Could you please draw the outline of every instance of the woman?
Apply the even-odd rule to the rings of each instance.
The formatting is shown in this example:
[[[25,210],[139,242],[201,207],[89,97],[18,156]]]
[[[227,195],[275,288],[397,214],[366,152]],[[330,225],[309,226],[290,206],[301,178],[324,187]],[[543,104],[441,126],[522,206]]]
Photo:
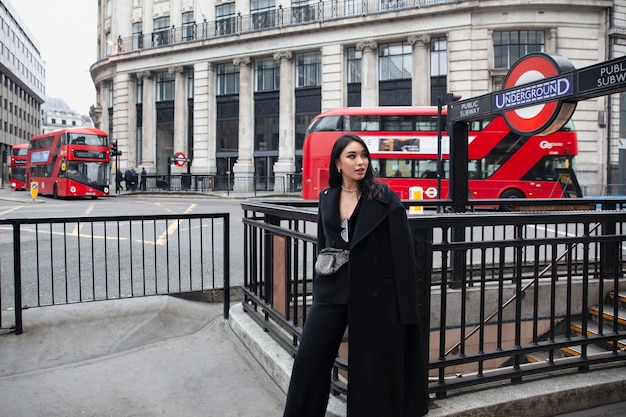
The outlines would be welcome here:
[[[349,250],[349,261],[332,276],[315,276],[313,291],[313,303],[306,320],[300,345],[295,359],[283,417],[321,417],[325,415],[330,388],[331,370],[346,328],[349,324],[347,417],[409,417],[425,415],[428,411],[426,362],[420,338],[418,316],[418,289],[412,240],[405,209],[397,195],[375,180],[367,148],[362,139],[355,135],[345,135],[336,140],[331,153],[329,187],[320,194],[318,221],[318,250],[328,247]]]

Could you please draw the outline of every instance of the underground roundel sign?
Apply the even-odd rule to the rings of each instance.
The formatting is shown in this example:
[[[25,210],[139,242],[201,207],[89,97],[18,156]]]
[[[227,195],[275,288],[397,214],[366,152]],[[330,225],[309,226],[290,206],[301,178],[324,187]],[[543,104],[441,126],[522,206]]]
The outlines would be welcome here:
[[[522,135],[546,135],[556,132],[569,120],[576,107],[576,102],[568,102],[564,100],[573,94],[573,66],[565,57],[542,53],[534,53],[525,56],[516,62],[512,67],[504,80],[502,92],[494,95],[494,105],[496,110],[501,110],[503,117],[510,128],[515,132]],[[548,82],[541,81],[553,77],[558,77]],[[532,101],[541,101],[541,103],[532,105]],[[511,111],[506,109],[515,106]],[[555,100],[545,101],[552,98]]]
[[[184,166],[186,162],[186,158],[184,154],[185,153],[179,152],[175,154],[175,164],[180,167]]]

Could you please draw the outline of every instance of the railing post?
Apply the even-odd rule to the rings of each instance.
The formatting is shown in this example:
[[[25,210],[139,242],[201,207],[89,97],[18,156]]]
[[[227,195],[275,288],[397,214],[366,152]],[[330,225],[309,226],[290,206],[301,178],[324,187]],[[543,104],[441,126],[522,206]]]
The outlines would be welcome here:
[[[230,224],[229,226],[230,217],[229,213],[224,213],[224,234],[223,239],[224,245],[223,249],[224,253],[224,295],[223,293],[224,301],[224,310],[223,315],[225,320],[229,319],[230,298]]]
[[[22,289],[21,281],[22,283],[21,270],[21,252],[20,227],[19,223],[13,223],[13,246],[14,254],[13,252],[14,282],[14,297],[15,319],[15,334],[18,335],[23,333]]]
[[[620,242],[616,241],[607,241],[600,243],[601,274],[600,279],[613,279],[616,273],[615,267],[619,252]],[[603,236],[608,235],[616,235],[616,223],[614,222],[608,222],[602,223],[601,233]],[[603,210],[611,208],[603,206]],[[615,208],[613,203],[613,209]]]
[[[418,282],[418,305],[420,321],[423,324],[421,329],[424,352],[428,352],[430,344],[429,340],[430,336],[430,309],[431,301],[430,290],[432,282],[432,254],[433,228],[422,229],[413,227],[411,231],[414,245],[414,252]]]
[[[468,122],[456,122],[448,128],[450,135],[450,153],[451,157],[450,168],[449,192],[452,198],[452,210],[456,213],[460,213],[465,212],[468,202]],[[453,288],[457,288],[465,283],[466,259],[466,254],[464,250],[453,250],[451,255],[453,271],[452,281],[449,285]],[[461,225],[452,227],[452,242],[465,242],[465,227]]]

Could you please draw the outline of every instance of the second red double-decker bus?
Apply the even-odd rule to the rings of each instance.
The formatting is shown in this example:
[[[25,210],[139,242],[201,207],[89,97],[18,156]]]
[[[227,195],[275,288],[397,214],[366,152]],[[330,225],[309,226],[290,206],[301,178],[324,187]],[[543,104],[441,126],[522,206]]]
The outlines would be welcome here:
[[[109,195],[110,161],[110,153],[108,137],[106,132],[93,128],[75,127],[60,130],[32,137],[28,153],[27,178],[27,183],[38,182],[38,194],[56,197],[88,197],[95,198]]]
[[[422,187],[424,199],[449,198],[449,138],[445,130],[446,107],[443,108],[441,121],[442,139],[438,144],[437,107],[413,107],[339,108],[325,112],[315,117],[309,125],[303,148],[303,199],[316,200],[320,191],[328,186],[329,170],[329,158],[332,147],[337,138],[346,133],[355,133],[365,141],[371,156],[372,167],[381,181],[386,183],[403,199],[410,199],[409,188],[416,186]],[[471,122],[469,126],[468,144],[468,186],[472,199],[525,198],[559,198],[571,194],[565,190],[557,174],[564,172],[569,180],[575,179],[573,171],[573,159],[577,153],[577,136],[570,123],[556,133],[546,136],[520,136],[509,129],[501,116],[489,119]],[[440,159],[442,167],[441,179],[437,174]]]
[[[13,190],[26,190],[26,175],[27,157],[29,145],[28,143],[13,145],[10,156],[9,173],[10,185]]]

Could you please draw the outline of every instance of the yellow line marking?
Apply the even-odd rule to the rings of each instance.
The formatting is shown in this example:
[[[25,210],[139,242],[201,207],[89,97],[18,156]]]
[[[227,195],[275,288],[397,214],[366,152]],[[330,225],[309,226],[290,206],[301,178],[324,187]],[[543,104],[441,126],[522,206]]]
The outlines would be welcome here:
[[[25,207],[23,206],[19,206],[0,212],[0,214],[2,214],[3,215],[19,209]]]
[[[177,220],[173,222],[168,226],[167,231],[166,231],[156,240],[155,244],[158,245],[164,245],[166,242],[166,237],[171,235],[177,230],[179,223],[180,219],[177,219]],[[184,214],[187,214],[191,212],[198,205],[196,204],[191,204],[184,212]]]
[[[80,231],[78,227],[78,223],[77,223],[74,228],[69,234],[71,236],[78,236]],[[85,216],[89,215],[93,210],[94,209],[94,205],[92,202],[87,208],[85,214]],[[80,225],[81,230],[85,223],[80,223],[81,227]]]

